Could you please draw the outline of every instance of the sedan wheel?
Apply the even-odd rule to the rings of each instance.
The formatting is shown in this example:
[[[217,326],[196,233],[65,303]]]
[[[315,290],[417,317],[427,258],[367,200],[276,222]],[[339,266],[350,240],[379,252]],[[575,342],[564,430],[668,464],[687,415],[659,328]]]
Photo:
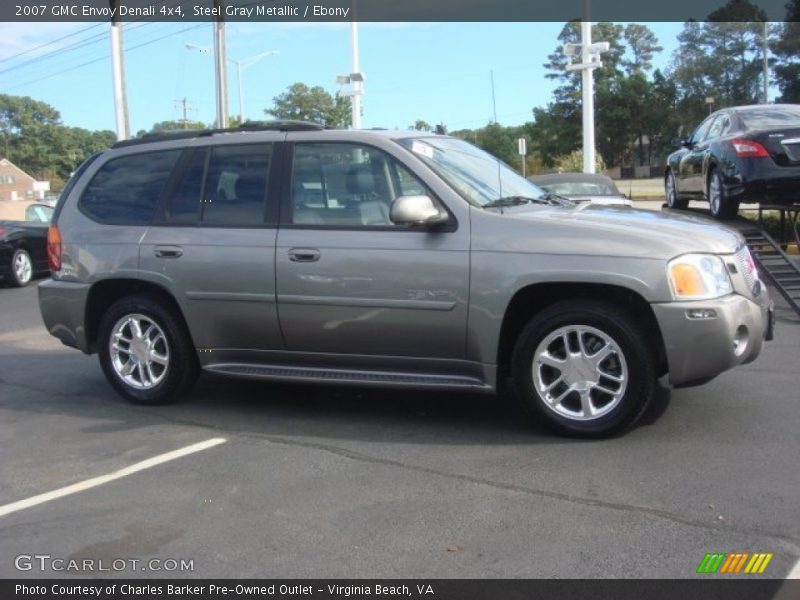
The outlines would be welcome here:
[[[27,251],[19,249],[13,253],[11,268],[11,276],[12,284],[18,287],[26,286],[31,280],[33,276],[33,266],[31,258]]]
[[[708,189],[708,198],[711,214],[716,218],[721,220],[732,219],[738,214],[739,203],[732,201],[727,197],[722,179],[718,169],[714,169],[709,176]]]
[[[670,171],[667,175],[665,181],[665,189],[666,201],[669,208],[674,209],[685,209],[688,205],[688,200],[682,199],[679,197],[674,174]]]

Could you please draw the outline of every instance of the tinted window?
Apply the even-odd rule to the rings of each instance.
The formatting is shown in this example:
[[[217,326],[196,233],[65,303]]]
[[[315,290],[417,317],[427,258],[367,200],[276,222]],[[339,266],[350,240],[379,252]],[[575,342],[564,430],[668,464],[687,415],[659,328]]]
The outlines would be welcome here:
[[[404,195],[430,195],[424,184],[407,169],[382,151],[373,148],[348,144],[298,144],[295,151],[292,184],[293,220],[294,224],[351,227],[393,226],[390,217],[391,203],[398,197]]]
[[[248,144],[244,145],[229,145],[194,149],[184,167],[179,181],[171,192],[166,211],[166,218],[170,223],[187,224],[204,224],[218,226],[251,226],[263,224],[265,213],[265,197],[273,144]]]
[[[180,181],[171,196],[167,209],[167,220],[172,223],[189,224],[199,222],[203,181],[208,153],[207,147],[188,151],[192,153],[188,163],[185,168]]]
[[[696,144],[706,139],[708,135],[709,129],[711,128],[712,124],[716,118],[716,116],[712,116],[708,118],[696,129],[691,138],[691,142]]]
[[[180,150],[163,151],[130,155],[111,160],[102,166],[87,187],[82,196],[79,205],[84,212],[94,219],[103,223],[126,225],[149,224],[163,188],[180,153]]]
[[[25,220],[29,222],[49,223],[53,213],[53,209],[44,205],[34,204],[36,205],[31,205],[26,208]]]
[[[766,106],[739,111],[739,115],[748,129],[792,128],[800,127],[800,107],[775,107]]]
[[[720,115],[712,124],[708,131],[707,138],[711,139],[719,137],[725,134],[729,128],[730,124],[729,116],[725,115]]]

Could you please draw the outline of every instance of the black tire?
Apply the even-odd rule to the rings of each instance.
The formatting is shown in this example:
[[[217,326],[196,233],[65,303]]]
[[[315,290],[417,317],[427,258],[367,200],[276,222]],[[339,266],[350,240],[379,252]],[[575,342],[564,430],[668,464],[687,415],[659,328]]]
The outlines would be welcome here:
[[[170,308],[165,306],[152,296],[144,295],[133,295],[121,299],[110,306],[101,318],[98,330],[98,351],[100,363],[106,377],[114,388],[121,396],[134,403],[148,405],[164,404],[176,401],[190,390],[199,375],[199,365],[195,349],[185,325],[178,315]],[[112,364],[111,341],[114,329],[123,318],[133,315],[142,315],[156,324],[166,338],[168,366],[164,368],[163,378],[150,389],[138,389],[125,381]]]
[[[512,356],[512,376],[514,393],[523,410],[557,432],[568,436],[592,438],[608,437],[622,432],[634,425],[646,410],[654,395],[656,382],[654,352],[639,324],[622,309],[608,302],[576,299],[559,302],[550,306],[532,318],[518,337]],[[627,384],[623,393],[621,383],[617,391],[622,393],[618,400],[605,402],[604,408],[598,401],[599,412],[607,410],[605,414],[583,420],[561,414],[547,403],[536,387],[533,374],[534,356],[539,345],[545,343],[549,335],[568,326],[590,327],[609,337],[622,354],[628,371]],[[579,392],[573,391],[568,393],[564,404],[577,401],[580,405]],[[617,368],[621,365],[615,353],[609,360],[616,361]],[[592,332],[586,332],[584,340],[592,341]],[[594,391],[596,401],[603,399],[597,396],[603,393]],[[614,365],[603,360],[600,364]]]
[[[707,196],[709,203],[712,216],[719,220],[730,220],[737,216],[739,208],[739,202],[731,200],[726,193],[722,176],[717,168],[713,168],[708,177]],[[713,197],[715,186],[717,186],[719,198],[717,203]]]
[[[25,287],[32,281],[34,273],[33,263],[29,253],[25,249],[19,248],[13,253],[10,265],[9,265],[9,273],[8,280],[11,285],[15,287]],[[27,274],[19,275],[17,268],[17,260],[23,260],[27,262],[28,268]]]
[[[681,198],[678,192],[675,178],[673,173],[670,169],[665,178],[665,194],[667,206],[671,209],[678,210],[688,208],[688,199],[684,198]]]

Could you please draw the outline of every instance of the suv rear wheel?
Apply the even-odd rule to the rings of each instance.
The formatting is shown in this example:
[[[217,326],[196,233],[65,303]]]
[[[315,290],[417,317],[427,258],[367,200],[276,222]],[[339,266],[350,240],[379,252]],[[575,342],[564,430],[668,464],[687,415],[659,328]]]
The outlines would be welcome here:
[[[132,402],[151,405],[168,403],[176,400],[190,390],[200,370],[193,345],[184,325],[170,309],[164,307],[152,297],[144,295],[133,295],[115,302],[105,313],[100,321],[98,342],[100,363],[107,378],[118,393]]]
[[[655,389],[655,363],[652,350],[636,321],[613,304],[583,300],[567,300],[550,306],[532,318],[519,336],[513,352],[512,371],[515,392],[523,409],[559,432],[580,437],[604,437],[618,433],[632,426],[642,415],[652,399]]]

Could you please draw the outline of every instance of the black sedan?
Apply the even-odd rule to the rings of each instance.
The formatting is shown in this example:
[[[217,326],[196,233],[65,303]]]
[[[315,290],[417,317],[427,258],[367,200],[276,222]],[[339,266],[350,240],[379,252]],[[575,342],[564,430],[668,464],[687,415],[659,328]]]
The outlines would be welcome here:
[[[47,246],[47,235],[49,223],[54,209],[44,204],[26,201],[0,201],[0,275],[13,286],[21,287],[27,285],[35,274],[48,271]]]
[[[774,205],[787,205],[800,202],[800,105],[778,104],[735,107],[715,112],[702,122],[689,139],[682,142],[682,148],[668,156],[665,177],[666,202],[670,208],[685,208],[691,199],[708,200],[712,215],[720,220],[735,217],[740,203],[754,203]]]

